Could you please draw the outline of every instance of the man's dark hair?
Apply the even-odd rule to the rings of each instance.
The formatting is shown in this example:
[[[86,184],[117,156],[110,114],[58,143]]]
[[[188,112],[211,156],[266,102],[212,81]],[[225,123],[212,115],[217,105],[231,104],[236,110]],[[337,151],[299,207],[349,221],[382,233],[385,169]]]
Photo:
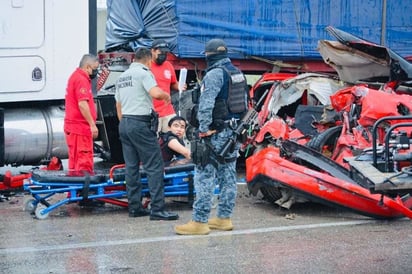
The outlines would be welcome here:
[[[135,60],[138,61],[142,61],[153,58],[152,57],[152,55],[150,49],[142,47],[140,48],[138,48],[135,53]]]
[[[173,122],[178,121],[184,121],[186,126],[187,126],[187,122],[186,119],[182,118],[184,117],[179,116],[175,116],[169,120],[168,125],[170,128],[171,126],[173,123]]]

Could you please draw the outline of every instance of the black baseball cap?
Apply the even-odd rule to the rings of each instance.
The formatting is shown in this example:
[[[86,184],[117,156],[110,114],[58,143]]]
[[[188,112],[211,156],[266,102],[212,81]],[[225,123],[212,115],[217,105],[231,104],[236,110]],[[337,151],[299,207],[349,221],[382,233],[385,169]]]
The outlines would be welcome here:
[[[152,44],[151,48],[154,49],[160,49],[162,51],[170,51],[169,46],[169,45],[165,40],[161,39],[157,39],[153,41]]]
[[[227,51],[227,46],[225,42],[221,39],[212,39],[208,41],[205,46],[205,53],[226,53]]]

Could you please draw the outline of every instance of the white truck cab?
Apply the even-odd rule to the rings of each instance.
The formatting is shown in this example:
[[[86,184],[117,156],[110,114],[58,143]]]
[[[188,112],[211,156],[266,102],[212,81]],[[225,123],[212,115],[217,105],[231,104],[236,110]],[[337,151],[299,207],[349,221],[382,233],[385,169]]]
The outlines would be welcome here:
[[[0,114],[0,166],[7,164],[32,164],[53,155],[63,157],[67,154],[63,131],[64,103],[65,90],[68,78],[78,65],[83,54],[90,52],[90,36],[89,32],[90,6],[93,0],[0,0],[0,106],[2,110]],[[94,0],[94,9],[96,4]]]

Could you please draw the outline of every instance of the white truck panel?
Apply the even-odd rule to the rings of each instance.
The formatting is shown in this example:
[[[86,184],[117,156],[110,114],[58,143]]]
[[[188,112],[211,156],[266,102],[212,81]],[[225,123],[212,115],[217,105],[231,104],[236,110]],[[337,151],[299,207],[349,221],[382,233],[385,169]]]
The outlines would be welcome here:
[[[45,85],[45,79],[42,74],[45,70],[45,62],[41,57],[37,56],[26,56],[16,57],[12,56],[10,57],[0,57],[0,67],[8,68],[9,72],[20,72],[18,73],[10,73],[6,81],[1,83],[2,89],[1,87],[0,93],[28,92],[38,92],[43,90]]]
[[[44,0],[21,1],[14,0],[6,1],[0,1],[0,49],[15,48],[35,48],[40,47],[44,40]],[[26,22],[26,24],[22,24],[22,22]],[[30,32],[26,30],[30,28]],[[23,32],[26,35],[22,35]]]
[[[78,65],[82,55],[89,52],[89,10],[88,1],[82,0],[32,0],[28,1],[18,0],[0,0],[0,102],[41,101],[64,99],[66,84],[70,75]]]

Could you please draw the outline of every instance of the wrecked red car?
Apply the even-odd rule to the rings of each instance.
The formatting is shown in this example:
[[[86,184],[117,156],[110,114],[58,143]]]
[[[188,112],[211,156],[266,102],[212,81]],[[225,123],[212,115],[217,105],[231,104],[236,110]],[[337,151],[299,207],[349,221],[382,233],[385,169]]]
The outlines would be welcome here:
[[[412,125],[412,96],[404,94],[397,94],[396,90],[401,84],[410,79],[410,64],[388,49],[384,48],[386,55],[381,52],[383,47],[378,46],[379,57],[387,58],[386,63],[388,70],[378,76],[388,76],[387,83],[394,83],[392,90],[388,90],[388,85],[382,84],[379,91],[366,84],[357,84],[345,82],[349,85],[329,95],[330,107],[335,114],[327,122],[330,128],[299,143],[299,139],[289,135],[300,116],[296,111],[293,118],[295,123],[288,124],[286,119],[278,115],[280,98],[272,97],[271,105],[267,105],[269,113],[273,114],[262,127],[256,130],[253,138],[254,154],[246,159],[246,178],[249,190],[255,195],[260,190],[267,199],[285,208],[290,208],[294,203],[312,201],[350,210],[373,218],[385,218],[412,217],[412,171],[411,133]],[[355,47],[364,57],[374,53],[372,44],[330,27],[330,32],[339,34],[339,41],[347,47]],[[375,77],[375,72],[371,71],[372,75],[363,74],[361,78],[370,76]],[[345,74],[347,81],[353,76]],[[313,125],[310,120],[306,119],[306,124]],[[334,63],[338,68],[340,64]]]

